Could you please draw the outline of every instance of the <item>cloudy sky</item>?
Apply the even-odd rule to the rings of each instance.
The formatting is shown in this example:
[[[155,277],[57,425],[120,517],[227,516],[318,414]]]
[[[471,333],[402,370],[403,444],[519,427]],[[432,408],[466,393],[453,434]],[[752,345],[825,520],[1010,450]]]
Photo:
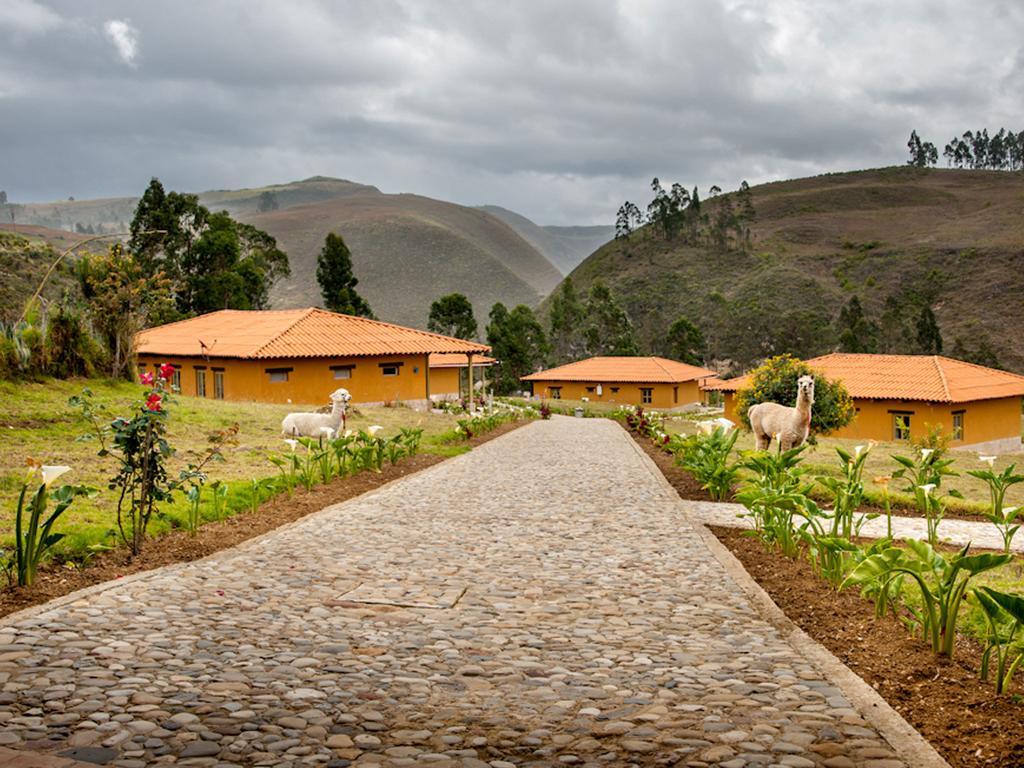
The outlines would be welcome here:
[[[493,0],[489,2],[396,0],[189,1],[1,0],[0,5],[0,185],[15,202],[139,194],[152,175],[181,190],[254,186],[323,174],[374,184],[388,192],[414,192],[468,204],[496,203],[521,212],[541,223],[607,223],[623,199],[646,202],[649,178],[730,189],[739,184],[904,162],[906,138],[912,128],[941,146],[955,133],[982,126],[1024,129],[1024,3],[980,0],[954,2],[818,0]]]

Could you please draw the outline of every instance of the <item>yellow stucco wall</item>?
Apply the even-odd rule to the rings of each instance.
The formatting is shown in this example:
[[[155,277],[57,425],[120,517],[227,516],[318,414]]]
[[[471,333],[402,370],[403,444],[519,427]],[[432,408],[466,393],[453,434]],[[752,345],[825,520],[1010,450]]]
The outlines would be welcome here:
[[[164,362],[179,366],[181,394],[195,397],[197,384],[196,369],[203,369],[206,373],[206,397],[214,398],[213,370],[222,369],[224,377],[224,398],[231,400],[324,405],[328,403],[330,392],[343,387],[351,393],[354,403],[407,402],[424,401],[428,396],[427,355],[332,358],[306,358],[267,360],[244,360],[228,358],[195,358],[171,356],[139,355],[138,363],[150,370]],[[270,382],[269,369],[289,369],[287,382]],[[399,363],[398,376],[383,376],[382,363]],[[349,368],[349,378],[336,378],[332,367]]]
[[[461,369],[452,367],[447,367],[443,368],[432,368],[430,372],[430,394],[434,397],[458,397],[460,393],[459,378]]]
[[[963,424],[963,438],[952,442],[953,446],[968,445],[1009,438],[1020,437],[1021,411],[1021,397],[1011,397],[954,404],[917,401],[854,399],[857,414],[851,424],[829,436],[843,438],[894,441],[893,419],[896,412],[909,415],[911,439],[917,439],[926,435],[930,427],[939,425],[947,436],[953,433],[954,414],[961,411]],[[734,393],[725,393],[725,417],[737,423]]]
[[[598,402],[627,405],[643,405],[653,408],[668,409],[701,401],[701,393],[696,381],[682,382],[677,384],[655,383],[601,383],[602,394],[597,393],[598,384],[591,382],[531,381],[534,394],[543,399],[555,399],[553,389],[560,388],[560,400],[580,400],[585,396],[592,402]],[[652,402],[644,404],[641,389],[650,389]]]

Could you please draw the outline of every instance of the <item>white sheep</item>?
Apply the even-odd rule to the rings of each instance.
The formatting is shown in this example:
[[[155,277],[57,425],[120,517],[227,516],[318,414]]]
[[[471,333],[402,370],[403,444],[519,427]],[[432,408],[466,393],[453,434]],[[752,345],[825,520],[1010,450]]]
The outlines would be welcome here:
[[[338,434],[343,423],[348,405],[351,399],[350,393],[345,388],[339,388],[330,395],[332,406],[331,412],[325,414],[300,412],[288,414],[282,421],[282,433],[291,437],[304,436],[318,438],[323,434],[322,428],[332,429],[334,434]]]
[[[764,402],[751,406],[748,411],[748,417],[756,439],[756,449],[767,450],[773,438],[777,438],[783,451],[802,445],[809,437],[812,408],[814,401],[814,380],[812,376],[806,375],[799,377],[797,385],[798,389],[796,407],[789,407],[773,402]]]

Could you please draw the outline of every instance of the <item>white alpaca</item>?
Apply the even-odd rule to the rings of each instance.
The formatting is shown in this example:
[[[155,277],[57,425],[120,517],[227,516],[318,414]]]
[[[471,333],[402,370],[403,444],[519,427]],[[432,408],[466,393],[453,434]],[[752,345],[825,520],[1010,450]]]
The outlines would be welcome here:
[[[282,433],[291,437],[305,436],[319,438],[323,433],[324,427],[333,430],[334,434],[338,434],[341,428],[351,396],[346,389],[341,388],[331,393],[330,398],[333,407],[330,412],[325,414],[300,412],[288,414],[282,421]]]
[[[811,413],[814,400],[814,380],[812,376],[805,375],[800,377],[797,384],[798,393],[796,407],[789,407],[773,402],[764,402],[751,406],[748,411],[748,416],[756,441],[756,449],[767,450],[774,436],[779,440],[781,450],[785,451],[801,445],[807,440],[810,431]]]

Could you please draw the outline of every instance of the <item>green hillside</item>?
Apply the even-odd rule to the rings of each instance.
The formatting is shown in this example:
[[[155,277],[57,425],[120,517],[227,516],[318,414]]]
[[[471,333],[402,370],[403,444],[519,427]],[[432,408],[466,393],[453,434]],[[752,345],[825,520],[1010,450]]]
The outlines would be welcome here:
[[[603,226],[546,226],[538,225],[524,216],[499,206],[488,205],[480,208],[502,220],[554,264],[563,274],[567,274],[614,235],[614,227],[609,225]]]
[[[381,319],[425,328],[431,301],[454,290],[466,294],[473,303],[479,321],[484,321],[493,302],[537,304],[562,278],[554,266],[505,224],[482,211],[413,195],[376,195],[341,198],[242,218],[274,235],[291,260],[292,278],[276,286],[271,296],[275,307],[307,306],[321,301],[316,279],[316,257],[329,231],[341,233],[352,252],[361,295],[365,296]]]
[[[665,329],[681,315],[700,326],[707,337],[709,360],[725,371],[737,371],[766,356],[788,351],[807,357],[837,348],[836,318],[853,295],[859,296],[868,318],[880,324],[890,298],[885,352],[913,352],[916,341],[915,322],[923,304],[933,308],[944,338],[944,352],[951,353],[958,338],[969,351],[989,342],[1003,367],[1024,372],[1024,173],[896,167],[772,183],[751,188],[756,215],[748,249],[681,246],[644,227],[625,240],[611,241],[577,267],[570,276],[584,290],[598,277],[613,287],[634,323],[645,349],[666,354]],[[720,197],[703,205],[713,218]]]

